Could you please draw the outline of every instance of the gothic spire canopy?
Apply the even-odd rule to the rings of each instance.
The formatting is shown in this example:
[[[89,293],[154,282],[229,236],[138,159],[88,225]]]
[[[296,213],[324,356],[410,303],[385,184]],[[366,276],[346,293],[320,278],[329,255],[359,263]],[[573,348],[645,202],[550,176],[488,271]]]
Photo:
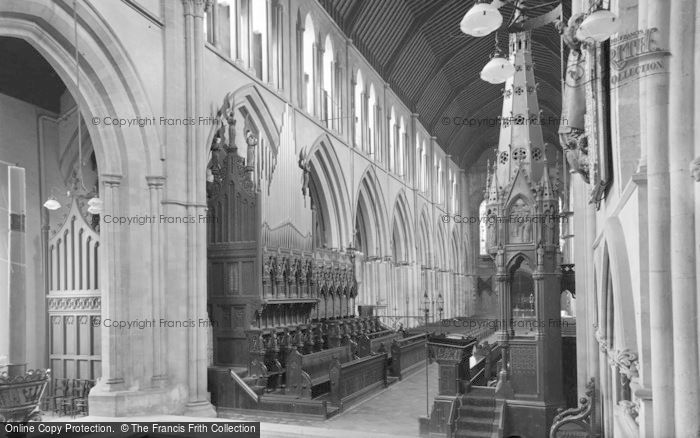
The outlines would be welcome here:
[[[508,182],[521,166],[532,182],[541,179],[544,160],[544,143],[542,133],[542,124],[546,123],[547,119],[540,115],[531,49],[532,42],[529,31],[511,34],[509,43],[510,61],[515,66],[515,73],[506,81],[503,93],[503,105],[501,117],[501,129],[498,146],[497,177],[502,184]]]

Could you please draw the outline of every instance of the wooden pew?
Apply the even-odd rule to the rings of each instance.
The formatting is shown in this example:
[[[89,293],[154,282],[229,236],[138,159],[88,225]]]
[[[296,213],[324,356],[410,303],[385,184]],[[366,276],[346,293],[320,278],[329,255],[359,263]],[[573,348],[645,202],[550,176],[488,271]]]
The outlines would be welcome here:
[[[324,391],[318,387],[330,382],[329,370],[333,360],[337,359],[341,364],[353,360],[350,345],[346,345],[307,354],[301,354],[295,349],[287,356],[286,371],[286,389],[288,394],[292,394],[300,397],[309,399],[318,395]]]
[[[390,356],[391,345],[394,339],[399,340],[404,336],[400,332],[396,332],[391,330],[383,330],[381,331],[359,336],[357,341],[358,345],[358,357],[365,357],[375,353],[379,353],[388,352]]]
[[[425,364],[426,356],[426,348],[427,334],[423,333],[397,340],[393,340],[391,346],[391,375],[401,379],[416,369]]]
[[[372,355],[343,363],[336,359],[334,359],[331,365],[329,374],[330,378],[330,401],[335,404],[341,406],[346,403],[350,402],[375,389],[381,387],[386,387],[387,383],[387,353]]]

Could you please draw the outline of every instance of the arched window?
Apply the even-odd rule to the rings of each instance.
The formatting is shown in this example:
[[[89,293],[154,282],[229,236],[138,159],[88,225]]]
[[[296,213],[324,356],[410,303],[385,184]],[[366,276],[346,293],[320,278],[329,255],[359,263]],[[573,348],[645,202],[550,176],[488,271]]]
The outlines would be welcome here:
[[[415,144],[415,154],[413,162],[413,177],[415,186],[420,190],[421,186],[421,175],[420,168],[421,158],[420,135],[419,133],[416,133]]]
[[[425,141],[423,141],[421,151],[421,191],[426,193],[427,189],[427,161],[426,146]]]
[[[404,176],[405,172],[405,166],[406,144],[406,131],[403,117],[401,117],[399,123],[398,135],[398,139],[397,143],[398,145],[397,160],[397,168],[396,172],[402,177]]]
[[[314,51],[316,50],[314,25],[310,15],[306,16],[303,38],[303,80],[304,100],[304,107],[309,114],[314,114],[314,101],[315,97],[314,88],[315,81],[314,56]]]
[[[376,107],[377,103],[375,91],[373,84],[371,84],[370,87],[368,102],[367,106],[368,106],[367,122],[368,130],[368,145],[367,152],[371,155],[375,155],[376,137]]]
[[[435,191],[437,196],[437,202],[443,202],[443,175],[442,162],[435,157],[436,162],[437,178],[436,185],[437,183],[437,190]]]
[[[457,173],[453,173],[451,179],[452,180],[451,187],[451,209],[452,213],[457,213],[458,209],[457,185]]]
[[[329,35],[327,36],[324,44],[323,65],[323,92],[321,117],[327,128],[335,125],[334,121],[336,116],[334,113],[334,102],[336,98],[333,91],[336,79],[335,76],[335,66],[333,45]]]
[[[389,129],[389,163],[388,163],[390,171],[396,171],[396,144],[397,140],[396,135],[396,117],[393,105],[390,112]]]
[[[251,21],[252,27],[251,37],[252,41],[252,67],[255,71],[256,77],[263,81],[268,81],[268,27],[267,29],[268,18],[267,1],[251,1],[252,15]]]
[[[479,251],[481,255],[487,255],[486,241],[487,243],[487,222],[486,199],[480,204],[479,211],[479,237],[480,249]]]
[[[354,134],[355,142],[355,146],[361,149],[362,145],[362,127],[363,119],[362,115],[363,101],[363,80],[362,76],[361,71],[358,70],[356,80],[354,93],[355,127],[355,136]]]

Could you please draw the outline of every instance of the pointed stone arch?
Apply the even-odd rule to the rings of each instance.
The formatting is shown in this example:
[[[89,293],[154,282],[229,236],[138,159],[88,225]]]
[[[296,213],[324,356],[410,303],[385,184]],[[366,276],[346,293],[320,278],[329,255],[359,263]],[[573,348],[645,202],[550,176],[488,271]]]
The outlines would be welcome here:
[[[637,333],[635,325],[636,318],[635,314],[639,304],[634,294],[624,230],[618,218],[612,217],[607,219],[604,233],[605,237],[603,263],[603,275],[601,291],[601,310],[600,317],[613,324],[611,333],[610,327],[606,326],[612,342],[608,345],[617,349],[630,349],[638,352]]]
[[[127,115],[149,117],[154,113],[151,107],[143,84],[128,53],[104,19],[89,3],[81,3],[77,10],[78,32],[80,36],[80,89],[78,91],[74,55],[74,20],[72,7],[66,2],[48,4],[41,0],[6,0],[0,6],[0,36],[19,38],[29,43],[44,57],[57,73],[78,104],[84,119],[102,122],[105,117],[115,117]],[[86,123],[87,127],[94,144],[97,163],[101,173],[125,177],[127,172],[145,183],[145,175],[161,175],[159,156],[162,142],[158,130],[151,123],[141,127],[125,129],[107,123]]]
[[[443,223],[438,226],[437,235],[437,239],[434,244],[434,248],[437,256],[436,258],[437,266],[440,270],[444,270],[448,269],[448,250],[447,237],[445,227]]]
[[[459,234],[457,228],[458,227],[454,227],[451,233],[450,246],[450,257],[448,265],[450,270],[454,273],[465,273],[464,267],[465,268],[463,261],[464,259],[463,254],[462,247],[459,243]]]
[[[389,253],[389,237],[388,216],[383,194],[375,171],[373,167],[369,166],[365,171],[360,179],[355,204],[357,206],[355,212],[357,233],[363,248],[366,255],[370,256],[379,257]]]
[[[257,86],[253,84],[247,84],[228,94],[226,98],[231,108],[247,107],[251,115],[259,124],[276,152],[280,144],[280,135],[281,127],[277,125],[267,104],[263,98]]]
[[[522,252],[517,252],[510,257],[506,264],[506,272],[512,272],[518,269],[523,262],[527,262],[527,263],[533,270],[535,266],[534,261],[530,259],[530,258],[526,253]]]
[[[323,219],[326,231],[326,246],[333,248],[342,248],[352,242],[351,225],[350,197],[347,191],[347,186],[340,162],[336,154],[330,138],[326,133],[317,139],[307,153],[310,167],[310,192],[316,194],[316,199],[311,199],[319,208]]]
[[[0,3],[0,36],[23,39],[42,56],[58,75],[76,103],[84,120],[93,122],[85,125],[91,139],[100,179],[100,196],[104,204],[103,216],[126,217],[147,212],[157,214],[164,211],[161,194],[163,185],[192,178],[202,184],[192,184],[184,202],[198,207],[204,200],[204,168],[199,169],[197,164],[205,162],[207,148],[193,150],[191,160],[181,166],[185,175],[175,175],[175,179],[166,179],[164,173],[165,147],[161,129],[153,123],[138,124],[127,129],[114,122],[115,118],[145,118],[157,117],[149,95],[132,59],[111,26],[91,2],[77,2],[75,11],[71,2],[42,0],[7,0]],[[137,336],[125,339],[102,329],[100,340],[101,378],[89,393],[90,413],[106,416],[134,414],[134,400],[144,401],[140,408],[159,413],[183,412],[188,399],[196,404],[206,392],[206,366],[202,367],[196,357],[206,357],[206,344],[190,338],[182,343],[187,351],[177,363],[161,361],[155,349],[137,363],[127,359],[134,350],[146,351],[153,345],[143,337]],[[100,262],[98,266],[100,304],[103,318],[133,319],[141,306],[166,286],[159,279],[166,262],[161,252],[162,227],[158,227],[158,233],[151,233],[151,227],[124,227],[105,220],[100,226]],[[177,394],[153,391],[143,398],[144,382],[149,382],[156,367],[171,377],[170,386]],[[179,292],[200,302],[206,295],[206,288],[195,288],[183,293],[184,287]],[[203,257],[207,248],[203,245],[193,249],[185,263]],[[203,276],[199,264],[194,272],[186,272],[193,281]],[[77,28],[79,64],[76,75],[75,54],[75,34]],[[203,130],[195,130],[194,142],[200,145],[204,138]],[[151,309],[153,318],[164,316],[164,307]],[[152,267],[143,270],[144,256]],[[178,147],[184,146],[185,140],[177,139]],[[119,401],[113,396],[116,390],[120,391]]]
[[[414,228],[411,219],[413,217],[410,212],[410,208],[403,188],[398,194],[395,202],[392,217],[392,240],[394,251],[394,256],[401,258],[394,261],[397,262],[411,262],[415,260],[415,245],[412,231]]]
[[[418,235],[417,244],[417,261],[423,266],[427,268],[433,267],[434,261],[432,256],[431,258],[432,253],[430,243],[432,240],[432,232],[428,218],[428,214],[427,207],[424,207],[421,211],[417,231]]]

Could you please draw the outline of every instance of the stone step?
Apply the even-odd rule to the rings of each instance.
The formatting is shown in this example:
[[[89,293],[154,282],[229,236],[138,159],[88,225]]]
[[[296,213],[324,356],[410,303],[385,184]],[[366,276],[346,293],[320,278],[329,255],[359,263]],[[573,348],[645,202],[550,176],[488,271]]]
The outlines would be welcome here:
[[[494,408],[486,406],[470,405],[460,407],[460,417],[472,417],[491,418],[495,418]]]
[[[462,418],[457,421],[459,430],[484,431],[492,432],[493,426],[493,419]]]
[[[486,397],[495,398],[495,387],[479,386],[472,386],[469,391],[466,395],[469,396],[479,396]]]
[[[455,433],[455,437],[466,438],[491,438],[493,434],[489,431],[484,431],[464,430],[459,430]]]
[[[463,407],[471,406],[475,406],[488,407],[492,409],[495,408],[495,400],[491,398],[464,396],[462,399],[462,403]]]

